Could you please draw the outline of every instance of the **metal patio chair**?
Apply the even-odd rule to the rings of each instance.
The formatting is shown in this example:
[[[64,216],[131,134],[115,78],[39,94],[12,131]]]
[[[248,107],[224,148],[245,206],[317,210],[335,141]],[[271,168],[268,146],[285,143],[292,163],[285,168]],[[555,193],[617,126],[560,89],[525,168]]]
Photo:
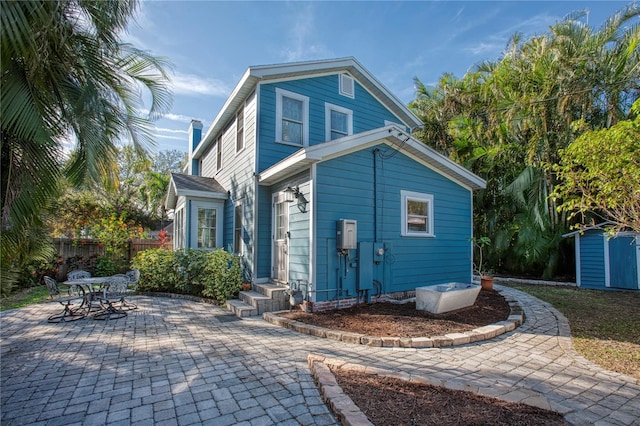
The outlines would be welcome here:
[[[138,308],[135,305],[129,304],[124,300],[129,282],[128,278],[123,274],[113,276],[108,279],[100,297],[100,302],[103,308],[100,312],[97,313],[92,317],[97,320],[108,320],[121,318],[127,316],[126,310]]]
[[[62,312],[52,315],[48,319],[48,323],[54,323],[75,321],[84,318],[86,315],[83,309],[81,308],[85,300],[84,291],[81,287],[77,290],[78,294],[73,296],[65,297],[60,297],[60,290],[55,279],[45,276],[43,278],[44,282],[48,289],[51,299],[59,302],[64,308]],[[78,305],[75,309],[72,307]]]

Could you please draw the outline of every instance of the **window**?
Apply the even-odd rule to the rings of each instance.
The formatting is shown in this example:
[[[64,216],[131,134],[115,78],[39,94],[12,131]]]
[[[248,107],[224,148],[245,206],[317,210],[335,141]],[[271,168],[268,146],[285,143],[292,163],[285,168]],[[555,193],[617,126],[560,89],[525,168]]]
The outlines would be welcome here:
[[[295,93],[276,88],[277,103],[276,110],[276,141],[293,145],[304,146],[308,145],[308,119],[309,99],[305,96],[300,95]]]
[[[221,170],[222,166],[222,135],[219,135],[216,143],[217,147],[216,149],[217,155],[216,166],[217,170]]]
[[[236,120],[236,153],[242,150],[244,146],[244,107],[237,113]]]
[[[240,204],[235,206],[234,213],[234,253],[238,254],[242,254],[242,205]]]
[[[345,108],[330,104],[325,104],[326,140],[332,140],[353,134],[353,116],[352,111]]]
[[[339,93],[344,96],[351,97],[349,98],[354,98],[354,81],[352,77],[346,74],[341,74],[340,76],[339,89]]]
[[[185,241],[184,234],[184,209],[181,209],[175,212],[174,225],[174,248],[177,249],[184,248]]]
[[[198,211],[197,248],[212,249],[216,247],[216,222],[217,210],[212,208],[198,208]]]
[[[402,230],[401,234],[404,236],[427,237],[434,237],[434,226],[433,209],[434,199],[433,195],[407,191],[401,191],[401,198]]]

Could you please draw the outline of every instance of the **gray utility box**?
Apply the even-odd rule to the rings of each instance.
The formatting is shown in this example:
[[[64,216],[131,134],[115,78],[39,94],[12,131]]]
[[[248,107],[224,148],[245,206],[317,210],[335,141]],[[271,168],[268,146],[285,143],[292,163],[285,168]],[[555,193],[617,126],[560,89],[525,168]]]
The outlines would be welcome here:
[[[336,245],[337,250],[348,250],[357,249],[357,220],[341,219],[336,222]]]

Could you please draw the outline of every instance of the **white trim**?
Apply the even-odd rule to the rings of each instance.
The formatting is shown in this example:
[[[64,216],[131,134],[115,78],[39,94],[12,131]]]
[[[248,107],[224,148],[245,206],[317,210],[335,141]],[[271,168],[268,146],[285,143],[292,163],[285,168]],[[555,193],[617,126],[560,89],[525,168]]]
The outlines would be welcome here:
[[[196,197],[201,198],[205,198],[225,200],[229,197],[226,193],[221,193],[208,191],[188,190],[182,190],[178,195],[181,196],[192,198]]]
[[[246,105],[246,101],[244,101],[236,113],[235,118],[235,139],[234,137],[235,142],[235,146],[234,151],[236,155],[240,153],[245,150],[246,144]],[[238,119],[237,117],[240,111],[242,111],[243,120],[243,124],[242,129],[243,129],[242,140],[242,148],[238,151],[238,140],[237,136],[238,130]]]
[[[271,213],[271,240],[270,238],[271,250],[270,279],[275,278],[274,269],[275,249],[274,251],[276,228],[275,207],[276,203],[281,202],[285,203],[284,211],[287,216],[287,228],[289,228],[290,212],[290,204],[283,201],[286,196],[283,190],[272,194]],[[288,281],[289,277],[289,252],[288,247],[290,242],[288,241],[289,229],[286,229],[286,234],[287,246],[286,263],[285,267],[286,277],[285,281]]]
[[[223,237],[224,231],[223,226],[224,206],[224,202],[212,202],[196,200],[191,200],[191,210],[189,213],[191,216],[189,220],[191,221],[191,233],[190,238],[191,248],[196,249],[200,249],[197,247],[198,237],[198,209],[200,208],[216,210],[216,235],[215,248],[219,248],[223,247]],[[211,250],[208,248],[201,248],[207,250]]]
[[[609,238],[606,233],[602,235],[603,240],[604,252],[604,261],[605,283],[605,287],[611,287],[610,266],[609,243]]]
[[[346,97],[353,99],[355,98],[355,79],[347,73],[341,73],[339,76],[339,94]],[[351,92],[344,90],[343,91],[343,87],[347,86],[346,82],[350,82]]]
[[[474,223],[473,218],[474,212],[473,205],[473,192],[469,190],[470,204],[470,218],[469,216],[470,234],[471,238],[469,241],[469,247],[471,263],[471,270],[470,283],[473,283],[474,277],[474,262],[473,255],[474,245],[473,241],[474,235]]]
[[[394,95],[353,57],[289,63],[274,65],[250,66],[245,72],[204,134],[200,143],[194,152],[192,157],[199,158],[211,142],[211,138],[223,128],[232,116],[233,112],[244,99],[249,96],[260,82],[287,81],[324,75],[332,75],[342,73],[347,73],[353,77],[356,82],[382,104],[388,107],[395,116],[413,129],[425,125],[399,98]]]
[[[581,257],[580,252],[581,254],[580,241],[580,236],[579,232],[576,236],[574,243],[576,268],[576,283],[577,287],[581,287]]]
[[[283,160],[260,173],[258,181],[262,184],[273,184],[297,172],[315,162],[325,161],[352,153],[381,143],[385,143],[394,149],[399,149],[405,155],[470,191],[487,187],[483,179],[444,156],[411,137],[404,136],[402,140],[398,139],[397,134],[400,130],[396,125],[379,128],[301,149]],[[442,168],[436,166],[441,164]]]
[[[311,210],[309,217],[310,236],[309,249],[309,286],[307,290],[309,295],[309,288],[314,289],[317,281],[316,270],[317,256],[315,255],[317,247],[315,243],[317,236],[315,224],[317,222],[316,207],[316,186],[317,178],[316,180],[317,169],[316,164],[312,164],[310,171],[310,180],[309,184],[310,190],[310,198],[309,203]],[[311,302],[316,302],[316,294],[314,290],[309,297]]]
[[[236,229],[236,208],[241,206],[241,216],[243,219],[244,215],[245,204],[241,201],[245,199],[241,199],[241,200],[234,202],[233,219],[233,248],[234,254],[241,256],[245,253],[244,240],[242,237],[243,233],[242,223],[241,221],[240,236],[240,243],[239,248],[240,248],[239,252],[235,252],[235,247],[236,243],[235,239],[236,235],[235,233]]]
[[[276,142],[301,147],[306,147],[309,143],[309,98],[306,96],[279,88],[275,88],[276,96],[276,127],[275,140]],[[290,142],[286,142],[282,140],[282,108],[283,110],[282,101],[283,97],[294,99],[302,102],[302,139],[301,144],[298,144]]]
[[[332,130],[331,121],[331,112],[334,111],[347,115],[347,134],[344,136],[348,136],[353,134],[353,111],[349,109],[340,106],[325,102],[325,137],[326,141],[332,141],[331,134]]]
[[[406,237],[412,237],[431,238],[435,237],[434,222],[434,198],[433,194],[420,193],[412,191],[401,190],[401,236]],[[426,232],[410,231],[408,228],[407,213],[407,202],[409,199],[428,203],[427,204],[427,226],[428,228]]]

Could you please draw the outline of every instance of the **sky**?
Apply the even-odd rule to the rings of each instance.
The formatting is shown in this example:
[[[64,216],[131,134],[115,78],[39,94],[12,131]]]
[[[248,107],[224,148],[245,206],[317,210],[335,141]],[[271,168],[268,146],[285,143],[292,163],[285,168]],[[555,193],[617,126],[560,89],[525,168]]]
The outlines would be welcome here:
[[[482,61],[499,59],[511,36],[518,32],[527,37],[546,33],[551,25],[573,12],[588,11],[583,21],[597,29],[611,16],[630,3],[623,1],[316,1],[149,1],[143,1],[134,22],[123,39],[140,48],[169,61],[173,101],[172,110],[156,123],[156,151],[173,150],[187,151],[187,133],[190,121],[195,118],[203,122],[205,132],[231,92],[249,66],[353,56],[389,90],[407,105],[415,97],[414,81],[416,77],[426,85],[435,85],[443,74],[448,73],[461,77],[476,64]]]

